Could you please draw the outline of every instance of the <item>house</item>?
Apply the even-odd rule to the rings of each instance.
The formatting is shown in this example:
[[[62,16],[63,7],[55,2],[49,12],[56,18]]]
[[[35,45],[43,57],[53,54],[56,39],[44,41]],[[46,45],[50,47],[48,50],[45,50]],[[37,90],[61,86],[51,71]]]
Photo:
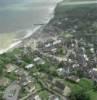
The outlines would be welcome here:
[[[92,70],[97,72],[97,68],[93,68]]]
[[[67,21],[68,21],[69,18],[65,17],[64,20]]]
[[[71,89],[67,86],[65,86],[65,88],[63,92],[63,95],[67,97],[68,96],[70,95],[71,91]]]
[[[55,95],[50,95],[48,100],[68,100],[67,99],[66,97],[61,97],[62,98],[60,99],[61,98],[57,96]]]
[[[89,62],[89,59],[85,53],[83,56],[87,62],[88,60]]]
[[[6,72],[10,73],[14,71],[17,67],[16,65],[12,64],[7,64],[6,66],[5,64]]]
[[[39,57],[37,57],[32,60],[35,62],[36,62],[40,60],[42,58]]]
[[[47,44],[45,44],[45,48],[48,48],[52,45],[49,43]]]
[[[71,63],[73,62],[72,59],[68,59],[68,62]]]
[[[80,81],[79,77],[73,75],[66,78],[67,79],[73,82],[78,83]]]
[[[64,90],[65,86],[64,84],[58,81],[55,81],[55,86],[60,89],[63,90]]]
[[[53,84],[53,90],[61,94],[63,94],[64,88],[65,90],[65,85],[59,81],[53,81],[54,86]]]
[[[32,94],[29,98],[28,100],[42,100],[38,94]]]
[[[64,75],[65,71],[64,68],[58,68],[57,71],[58,75]]]
[[[56,80],[54,83],[53,90],[57,92],[62,95],[67,96],[69,96],[71,92],[71,90],[67,85],[66,87],[64,83],[59,81],[60,80]]]
[[[53,45],[56,45],[62,43],[62,41],[61,40],[57,40],[53,42]]]
[[[36,57],[36,59],[35,57],[33,61],[37,63],[37,64],[41,64],[41,65],[45,64],[45,61],[39,57]]]
[[[40,95],[35,95],[34,100],[40,100],[42,99],[38,96]]]
[[[34,86],[33,82],[31,82],[26,85],[28,86],[25,86],[26,91],[30,92],[35,91],[35,84]]]
[[[92,68],[89,72],[90,77],[97,82],[97,68]]]
[[[34,65],[35,64],[30,64],[24,67],[27,69],[31,69]]]
[[[72,67],[75,68],[79,67],[81,65],[77,64],[73,64]]]
[[[38,64],[43,65],[45,64],[45,61],[41,59],[40,59],[38,63]]]
[[[97,82],[97,68],[93,68],[89,71],[89,75],[93,80]]]
[[[49,100],[60,100],[60,98],[59,97],[54,95],[50,95],[49,98]]]
[[[26,75],[28,75],[28,73],[23,70],[24,69],[18,68],[14,71],[16,75],[21,76],[25,74]]]
[[[24,86],[25,86],[32,82],[32,78],[29,76],[27,76],[23,75],[20,80],[20,84]]]
[[[58,48],[55,48],[51,49],[51,52],[56,53],[57,49]]]

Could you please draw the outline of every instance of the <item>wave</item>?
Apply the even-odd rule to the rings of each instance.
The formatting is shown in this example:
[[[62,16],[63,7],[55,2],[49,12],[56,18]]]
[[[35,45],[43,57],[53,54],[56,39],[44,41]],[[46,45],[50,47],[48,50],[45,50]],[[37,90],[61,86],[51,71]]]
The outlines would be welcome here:
[[[41,26],[38,26],[32,30],[27,30],[27,34],[22,38],[25,39],[33,35],[37,30],[41,28]]]
[[[4,49],[2,49],[0,50],[0,54],[6,53],[8,51],[14,48],[22,43],[24,39],[25,39],[33,35],[37,30],[41,28],[41,26],[38,26],[32,30],[28,30],[26,35],[21,39],[16,39],[19,40],[11,44],[8,48]]]
[[[25,36],[23,38],[19,39],[13,39],[17,41],[13,43],[9,46],[9,47],[5,49],[1,49],[0,52],[0,54],[6,53],[8,51],[13,48],[14,48],[22,43],[23,40],[31,36],[37,31],[41,28],[41,25],[39,25],[32,30],[31,29],[26,31],[27,32]],[[54,14],[53,15],[54,11],[54,10],[56,6],[56,5],[50,8],[49,9],[49,16],[47,16],[43,22],[46,24],[50,22],[49,21],[53,18]],[[63,0],[58,0],[61,1]]]
[[[0,54],[6,53],[7,51],[15,47],[21,43],[23,41],[19,40],[21,41],[18,41],[12,44],[7,48],[6,49],[2,49],[0,50]]]

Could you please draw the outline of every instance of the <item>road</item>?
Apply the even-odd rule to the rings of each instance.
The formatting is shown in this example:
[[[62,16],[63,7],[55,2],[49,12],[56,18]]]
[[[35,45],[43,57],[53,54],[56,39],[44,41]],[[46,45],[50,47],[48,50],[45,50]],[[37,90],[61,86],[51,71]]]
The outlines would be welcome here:
[[[32,92],[20,99],[18,100],[26,100],[31,96],[36,93],[36,91],[32,91]]]
[[[78,1],[80,2],[76,1],[78,2],[64,2],[63,4],[63,2],[60,4],[64,6],[65,5],[82,5],[86,4],[84,5],[89,4],[97,4],[97,1]]]
[[[50,92],[58,96],[63,100],[64,97],[64,100],[67,100],[65,96],[59,93],[48,87],[45,83],[46,82],[40,81],[43,79],[38,79],[41,84],[42,84],[44,88],[48,90]]]

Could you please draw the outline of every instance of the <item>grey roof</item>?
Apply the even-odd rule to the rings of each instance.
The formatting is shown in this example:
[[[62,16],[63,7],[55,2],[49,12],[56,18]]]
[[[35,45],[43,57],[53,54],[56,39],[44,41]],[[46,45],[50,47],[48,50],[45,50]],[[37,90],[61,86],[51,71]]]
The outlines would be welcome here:
[[[3,99],[4,98],[6,100],[18,100],[19,93],[21,88],[18,84],[15,83],[17,82],[13,82],[10,86],[7,87],[4,93]]]

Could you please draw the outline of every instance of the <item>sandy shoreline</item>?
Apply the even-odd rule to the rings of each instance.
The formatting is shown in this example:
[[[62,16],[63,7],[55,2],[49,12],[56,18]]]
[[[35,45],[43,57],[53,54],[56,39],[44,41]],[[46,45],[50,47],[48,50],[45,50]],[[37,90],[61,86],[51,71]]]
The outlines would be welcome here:
[[[8,48],[4,49],[2,49],[0,50],[0,54],[2,54],[8,52],[8,51],[17,47],[22,44],[22,42],[32,37],[33,38],[34,33],[38,38],[38,36],[37,32],[38,34],[40,30],[44,28],[42,27],[46,27],[44,26],[49,23],[49,22],[54,16],[53,12],[54,12],[55,9],[57,4],[53,7],[49,9],[51,10],[49,11],[50,13],[50,17],[48,18],[44,21],[45,25],[41,26],[42,25],[39,25],[31,31],[28,31],[26,35],[21,39],[11,44]],[[60,1],[61,1],[62,0],[60,0]],[[41,34],[42,34],[42,33],[41,32]]]
[[[29,38],[30,37],[34,36],[32,35],[36,33],[36,31],[37,31],[42,27],[40,26],[37,27],[30,32],[29,30],[29,33],[26,35],[21,39],[11,44],[8,48],[4,49],[2,49],[0,50],[0,54],[2,54],[7,52],[12,49],[13,49],[18,46],[22,44],[22,42]]]

